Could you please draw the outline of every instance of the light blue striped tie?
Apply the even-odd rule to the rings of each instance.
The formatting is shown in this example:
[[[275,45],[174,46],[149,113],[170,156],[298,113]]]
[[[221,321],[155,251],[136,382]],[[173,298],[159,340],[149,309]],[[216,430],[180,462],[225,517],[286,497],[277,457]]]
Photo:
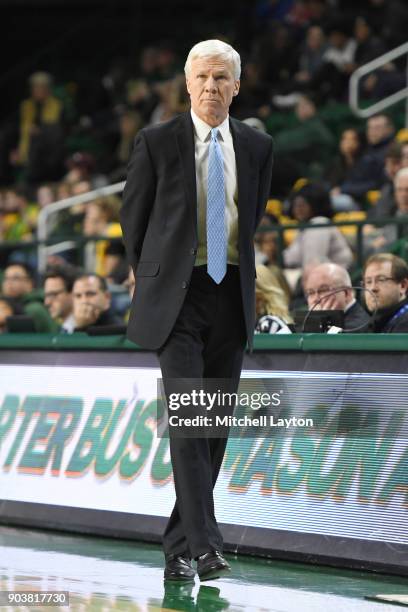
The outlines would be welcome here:
[[[219,130],[216,128],[211,129],[211,137],[209,149],[208,166],[207,207],[207,272],[218,285],[226,275],[227,260],[227,239],[225,221],[225,187],[223,157],[221,147],[217,139]]]

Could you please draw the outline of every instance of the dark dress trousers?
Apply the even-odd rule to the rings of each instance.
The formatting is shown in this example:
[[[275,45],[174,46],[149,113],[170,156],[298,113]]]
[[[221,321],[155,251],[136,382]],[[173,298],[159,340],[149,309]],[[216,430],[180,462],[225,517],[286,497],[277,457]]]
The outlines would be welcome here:
[[[255,315],[255,272],[253,238],[269,194],[272,166],[272,138],[230,118],[230,124],[236,160],[238,193],[238,236],[239,266],[228,265],[224,279],[217,285],[207,273],[206,266],[194,266],[197,249],[197,205],[194,130],[190,113],[185,113],[165,123],[145,128],[137,135],[128,171],[121,212],[121,222],[128,259],[135,272],[136,284],[128,327],[128,337],[142,347],[157,350],[166,393],[171,379],[198,378],[211,384],[210,379],[223,379],[223,391],[234,392],[238,385],[246,341],[252,346]],[[174,438],[170,436],[170,449],[176,493],[176,502],[163,537],[165,555],[188,552],[194,558],[213,549],[222,551],[222,537],[215,518],[213,496],[213,489],[221,466],[227,438]]]

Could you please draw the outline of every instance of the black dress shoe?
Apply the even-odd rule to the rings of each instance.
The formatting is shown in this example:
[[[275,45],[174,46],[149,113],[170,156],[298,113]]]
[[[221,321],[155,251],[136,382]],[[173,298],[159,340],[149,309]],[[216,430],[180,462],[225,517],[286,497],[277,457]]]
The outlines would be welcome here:
[[[220,551],[212,551],[202,555],[197,558],[197,571],[201,581],[215,579],[230,572],[231,568],[223,556]]]
[[[166,556],[166,563],[164,573],[164,580],[183,581],[189,581],[189,582],[194,580],[195,572],[191,564],[191,559],[185,554],[181,554],[177,555],[172,555]]]

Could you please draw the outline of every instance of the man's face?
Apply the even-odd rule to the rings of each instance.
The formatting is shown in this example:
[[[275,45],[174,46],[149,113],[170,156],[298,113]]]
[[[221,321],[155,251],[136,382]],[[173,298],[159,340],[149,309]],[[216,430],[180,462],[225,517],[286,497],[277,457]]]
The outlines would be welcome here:
[[[401,160],[390,157],[386,157],[385,160],[385,171],[388,177],[393,181],[397,173],[401,168]]]
[[[217,56],[192,59],[190,72],[186,79],[187,90],[190,95],[192,110],[205,122],[214,127],[220,124],[227,116],[230,105],[234,96],[238,94],[240,81],[234,79],[233,67],[231,63]]]
[[[370,28],[364,18],[357,18],[355,22],[354,30],[354,34],[357,41],[359,42],[363,42],[367,40],[368,37],[369,39],[370,33]]]
[[[367,125],[366,135],[368,143],[372,145],[376,145],[377,144],[392,134],[392,129],[386,117],[382,116],[373,117],[368,120]]]
[[[103,235],[106,230],[107,224],[107,220],[106,216],[98,205],[93,203],[89,203],[86,208],[85,216],[83,224],[83,232],[85,236],[99,236]]]
[[[328,295],[333,291],[343,286],[342,283],[335,279],[332,274],[322,270],[312,270],[307,276],[305,281],[304,290],[308,305],[309,310],[313,308],[315,310],[344,310],[352,298],[352,293],[351,289],[346,289],[338,292],[332,295]]]
[[[308,48],[315,50],[319,49],[322,45],[324,41],[324,37],[322,29],[318,26],[311,26],[308,30],[306,40]]]
[[[90,314],[90,318],[96,321],[100,314],[109,308],[110,304],[110,294],[100,289],[99,279],[91,276],[85,278],[79,279],[74,283],[73,292],[73,303],[74,315],[78,313],[78,312],[83,313],[85,308]]]
[[[6,318],[13,315],[13,311],[9,304],[5,302],[0,299],[0,333],[4,333],[6,330]]]
[[[405,298],[406,292],[408,285],[408,279],[398,282],[392,279],[392,262],[374,262],[367,266],[364,275],[364,286],[371,291],[365,291],[365,300],[369,311],[373,312],[376,308],[380,309],[389,307],[396,304]]]
[[[408,214],[408,176],[401,176],[395,180],[395,200],[397,204],[398,209],[401,213]]]
[[[17,265],[11,265],[6,268],[3,278],[2,287],[2,292],[6,297],[19,298],[31,292],[33,288],[33,284],[30,278],[24,269]]]
[[[40,207],[43,208],[49,204],[55,202],[56,198],[51,187],[47,185],[43,185],[38,188],[37,193],[36,199]]]
[[[301,97],[298,102],[295,110],[297,117],[300,121],[305,121],[315,116],[316,112],[316,109],[313,103],[306,98]]]
[[[46,100],[46,99],[50,94],[50,89],[48,85],[44,84],[36,83],[38,84],[33,84],[31,87],[31,97],[35,100],[40,102]]]
[[[72,294],[66,290],[63,279],[55,277],[57,278],[47,278],[44,285],[44,301],[45,305],[49,311],[52,318],[56,320],[60,319],[63,320],[67,318],[72,312]]]

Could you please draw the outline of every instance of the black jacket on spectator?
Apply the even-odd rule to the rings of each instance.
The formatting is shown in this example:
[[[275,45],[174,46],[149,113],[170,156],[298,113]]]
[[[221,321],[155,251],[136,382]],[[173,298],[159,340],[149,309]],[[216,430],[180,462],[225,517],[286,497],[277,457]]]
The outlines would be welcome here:
[[[346,332],[350,332],[363,333],[368,331],[368,327],[370,322],[370,315],[366,311],[359,303],[357,301],[345,312],[345,316],[344,323]]]
[[[357,199],[364,199],[366,193],[371,190],[379,190],[387,180],[384,170],[384,160],[386,151],[393,138],[389,137],[374,145],[367,146],[362,155],[350,170],[343,183],[340,185],[342,193],[347,194]]]
[[[78,331],[84,332],[90,327],[95,327],[110,326],[119,325],[123,324],[123,321],[115,315],[109,310],[106,310],[101,313],[95,322],[88,326],[80,328],[75,328],[74,332],[80,332]]]
[[[368,219],[378,219],[384,217],[389,217],[394,216],[397,211],[397,205],[395,201],[394,192],[394,186],[392,181],[389,181],[382,187],[380,197],[375,206],[369,210],[367,215]]]
[[[378,310],[373,323],[369,331],[373,331],[377,333],[404,333],[408,332],[408,296],[405,299],[390,307]]]
[[[324,177],[327,181],[331,187],[336,187],[343,183],[355,167],[357,160],[350,166],[347,165],[343,156],[341,155],[336,155],[328,166],[325,172]]]
[[[380,38],[375,36],[371,36],[370,38],[365,41],[358,44],[356,50],[354,58],[355,62],[359,67],[367,63],[380,56],[387,51],[383,42]]]
[[[383,169],[384,165],[380,150],[376,151],[370,149],[360,157],[352,167],[348,169],[347,173],[344,180],[340,185],[342,192],[358,199],[363,199],[367,191],[379,189],[384,182],[385,178]]]

